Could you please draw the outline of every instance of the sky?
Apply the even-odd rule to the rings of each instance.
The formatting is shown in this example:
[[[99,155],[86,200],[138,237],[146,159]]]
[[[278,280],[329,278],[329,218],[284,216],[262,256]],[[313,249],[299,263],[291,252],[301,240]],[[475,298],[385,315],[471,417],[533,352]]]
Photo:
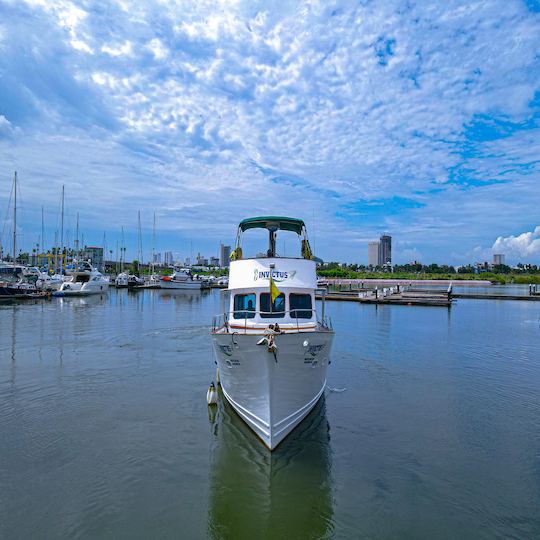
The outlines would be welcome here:
[[[172,250],[183,258],[193,253],[218,254],[220,242],[234,243],[238,221],[248,216],[275,214],[304,218],[316,255],[326,260],[367,263],[367,242],[387,233],[393,237],[393,262],[457,263],[491,260],[493,253],[504,252],[508,262],[540,262],[540,2],[532,0],[434,1],[218,1],[138,1],[0,0],[0,221],[3,245],[8,245],[12,222],[8,211],[14,170],[19,180],[18,244],[27,250],[39,240],[43,207],[46,246],[52,244],[60,225],[61,188],[65,185],[65,238],[74,243],[77,212],[85,243],[115,248],[123,229],[129,256],[136,256],[137,214],[140,210],[145,259],[149,258],[154,211],[156,216],[156,251]]]

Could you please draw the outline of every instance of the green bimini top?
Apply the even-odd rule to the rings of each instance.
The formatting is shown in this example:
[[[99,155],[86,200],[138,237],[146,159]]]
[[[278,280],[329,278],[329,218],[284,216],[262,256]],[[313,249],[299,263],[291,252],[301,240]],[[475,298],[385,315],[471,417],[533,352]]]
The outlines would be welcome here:
[[[243,232],[248,229],[255,228],[264,228],[268,229],[273,228],[280,230],[292,231],[300,235],[305,225],[302,219],[279,216],[262,216],[258,217],[248,218],[240,222],[239,227]]]

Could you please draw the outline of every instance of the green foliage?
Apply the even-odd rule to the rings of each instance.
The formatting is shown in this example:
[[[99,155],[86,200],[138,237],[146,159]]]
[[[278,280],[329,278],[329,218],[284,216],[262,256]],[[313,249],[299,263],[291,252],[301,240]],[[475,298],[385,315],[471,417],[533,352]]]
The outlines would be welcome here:
[[[349,270],[342,268],[334,268],[330,270],[318,270],[317,274],[321,277],[325,277],[339,279],[394,279],[417,280],[450,280],[454,281],[473,280],[478,281],[485,280],[493,283],[508,284],[512,283],[521,284],[540,284],[540,275],[524,274],[497,274],[492,272],[472,273],[427,273],[395,272],[391,273],[385,272],[361,272]]]

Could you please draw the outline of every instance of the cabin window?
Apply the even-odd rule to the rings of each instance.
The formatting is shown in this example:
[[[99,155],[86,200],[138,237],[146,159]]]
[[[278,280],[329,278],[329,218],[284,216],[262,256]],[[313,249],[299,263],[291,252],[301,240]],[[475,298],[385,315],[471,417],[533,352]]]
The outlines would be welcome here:
[[[261,318],[283,318],[285,315],[285,296],[282,292],[278,297],[277,296],[270,307],[270,293],[260,293],[260,314]]]
[[[256,295],[253,293],[249,294],[239,294],[235,295],[234,300],[234,312],[233,317],[236,319],[255,318],[255,309]]]
[[[290,306],[291,314],[291,318],[312,319],[312,298],[310,294],[299,294],[291,293],[289,297]]]

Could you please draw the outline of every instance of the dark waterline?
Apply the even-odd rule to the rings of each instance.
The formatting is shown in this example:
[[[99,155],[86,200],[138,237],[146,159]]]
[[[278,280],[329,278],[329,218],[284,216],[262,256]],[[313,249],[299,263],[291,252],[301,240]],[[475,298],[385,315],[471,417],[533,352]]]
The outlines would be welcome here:
[[[205,400],[207,385],[215,376],[208,332],[212,315],[221,312],[220,292],[111,291],[108,296],[0,305],[0,538],[534,538],[540,536],[540,303],[460,300],[452,309],[331,303],[327,306],[337,332],[326,395],[306,421],[271,455],[222,400],[215,412],[208,411]]]

